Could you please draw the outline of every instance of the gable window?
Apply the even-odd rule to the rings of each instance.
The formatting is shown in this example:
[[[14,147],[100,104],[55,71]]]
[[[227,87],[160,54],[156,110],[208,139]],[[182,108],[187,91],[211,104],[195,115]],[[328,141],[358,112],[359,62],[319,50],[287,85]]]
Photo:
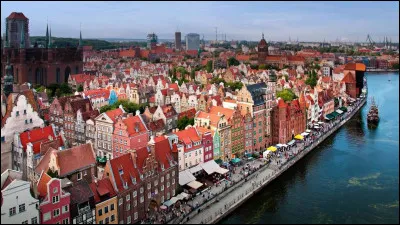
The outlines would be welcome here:
[[[62,208],[62,212],[63,214],[69,211],[69,205],[64,205]]]
[[[58,203],[59,201],[59,196],[57,195],[58,196],[54,196],[53,195],[52,200],[53,205],[54,203]]]
[[[78,172],[77,177],[77,179],[78,181],[82,179],[82,172]]]
[[[19,111],[16,111],[16,117],[20,116],[19,115]]]
[[[60,215],[60,209],[57,209],[53,210],[53,217],[56,217]]]
[[[9,209],[9,216],[12,216],[16,214],[16,207],[13,207]]]

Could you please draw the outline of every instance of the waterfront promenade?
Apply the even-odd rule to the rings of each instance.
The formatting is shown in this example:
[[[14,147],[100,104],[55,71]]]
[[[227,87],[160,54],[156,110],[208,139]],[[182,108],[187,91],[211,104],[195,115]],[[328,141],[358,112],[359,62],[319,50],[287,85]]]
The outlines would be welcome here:
[[[313,132],[314,138],[310,138],[287,151],[294,156],[286,158],[282,155],[273,159],[270,164],[262,166],[255,172],[246,178],[232,185],[226,190],[215,196],[210,200],[197,207],[189,213],[172,220],[168,223],[204,224],[205,223],[216,223],[226,216],[269,183],[289,168],[295,163],[302,158],[338,129],[350,119],[366,102],[366,97],[356,102],[356,105],[348,107],[348,111],[342,117],[333,122],[324,124],[324,130],[321,132]],[[280,164],[276,163],[279,159]]]

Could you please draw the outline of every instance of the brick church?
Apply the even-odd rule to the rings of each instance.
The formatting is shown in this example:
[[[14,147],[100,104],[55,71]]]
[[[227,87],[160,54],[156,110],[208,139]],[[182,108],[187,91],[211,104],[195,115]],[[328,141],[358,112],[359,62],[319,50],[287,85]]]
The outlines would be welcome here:
[[[79,44],[75,47],[58,48],[53,45],[51,35],[47,25],[45,46],[38,47],[36,42],[32,47],[29,40],[29,20],[22,12],[12,12],[6,19],[6,30],[4,39],[2,44],[1,67],[1,76],[7,74],[5,70],[8,59],[12,69],[12,74],[14,78],[14,83],[18,84],[22,84],[26,82],[33,84],[49,85],[53,83],[59,83],[68,82],[68,75],[82,73],[83,65],[83,56],[82,35],[80,34]]]

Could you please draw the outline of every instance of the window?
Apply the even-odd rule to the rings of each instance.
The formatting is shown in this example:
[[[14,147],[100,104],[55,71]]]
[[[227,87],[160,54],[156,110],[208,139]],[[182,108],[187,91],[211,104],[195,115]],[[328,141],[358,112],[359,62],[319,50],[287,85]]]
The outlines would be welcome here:
[[[129,201],[130,199],[130,195],[129,193],[126,197],[126,201]]]
[[[158,194],[158,189],[156,187],[155,192],[155,194]]]
[[[63,214],[69,211],[69,205],[64,205],[62,208],[62,212]]]
[[[154,186],[157,186],[158,184],[158,180],[155,180],[154,182]]]
[[[134,207],[138,206],[137,205],[137,200],[134,200]]]
[[[32,119],[30,119],[30,123],[33,123]]]
[[[171,187],[170,186],[170,182],[167,182],[167,188]]]
[[[109,219],[108,216],[105,220],[105,224],[108,224],[109,223]]]
[[[57,209],[53,210],[53,217],[56,217],[60,215],[60,209]]]
[[[78,181],[82,179],[82,172],[79,172],[77,175],[77,179]]]
[[[172,184],[175,184],[175,179],[172,179]]]
[[[129,211],[130,209],[130,204],[129,202],[126,206],[126,211]]]
[[[114,209],[114,204],[111,204],[111,211],[115,210]]]
[[[138,218],[138,212],[135,212],[134,215],[134,220],[137,220]]]
[[[151,197],[151,193],[149,191],[148,195],[148,199],[152,198]]]
[[[102,216],[102,209],[99,209],[98,211],[98,215],[101,216]]]
[[[69,224],[69,218],[65,218],[64,220],[63,218],[63,224]]]
[[[133,197],[136,197],[137,195],[137,191],[134,191],[133,193]]]
[[[58,203],[59,201],[59,196],[57,195],[58,196],[54,196],[53,195],[52,200],[53,205],[54,203]]]
[[[20,116],[19,115],[19,111],[16,111],[16,117]]]
[[[51,212],[48,212],[44,214],[43,217],[43,222],[47,221],[51,219]]]
[[[25,124],[28,124],[28,120],[25,120]]]
[[[99,224],[103,224],[103,220],[99,220]]]
[[[140,201],[140,203],[143,203],[144,202],[144,198],[145,197],[141,196]]]
[[[106,214],[107,212],[108,214],[109,209],[108,211],[108,206],[105,206],[104,210]]]
[[[161,183],[165,182],[164,181],[164,177],[162,175],[161,179]]]
[[[122,197],[120,200],[119,198],[119,205],[122,205],[123,201]]]
[[[31,217],[31,224],[38,224],[37,217],[33,217],[32,219]]]
[[[140,188],[140,192],[142,195],[143,191],[143,187]]]
[[[5,142],[5,136],[2,136],[1,138],[1,142]]]
[[[164,189],[164,185],[161,185],[161,191],[165,190]]]
[[[115,215],[111,215],[111,222],[115,221]]]
[[[151,183],[148,183],[147,187],[149,191],[151,188]]]
[[[128,216],[127,219],[127,223],[130,224],[131,222],[131,216]]]
[[[58,192],[58,188],[56,186],[54,189],[53,187],[53,192],[54,194]]]
[[[28,224],[28,220],[26,220],[21,223],[23,224]]]
[[[20,206],[19,204],[19,213],[21,213],[25,211],[25,204],[21,204]]]
[[[88,175],[87,174],[87,171],[84,171],[84,176]]]
[[[9,216],[12,216],[16,214],[16,207],[13,207],[9,209]]]

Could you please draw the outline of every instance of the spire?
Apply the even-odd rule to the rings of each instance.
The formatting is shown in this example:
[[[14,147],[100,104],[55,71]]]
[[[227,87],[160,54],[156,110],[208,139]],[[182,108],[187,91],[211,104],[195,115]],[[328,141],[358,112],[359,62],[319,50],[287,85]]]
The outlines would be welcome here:
[[[262,39],[264,39],[264,33],[262,33]]]
[[[51,33],[51,27],[50,29],[49,37],[48,44],[48,48],[52,48],[52,44]]]
[[[79,47],[82,47],[82,37],[81,28],[81,24],[80,26],[80,36],[79,43]]]
[[[24,26],[25,25],[21,24],[21,37],[20,44],[20,48],[25,48],[25,41],[24,30]]]
[[[48,47],[49,35],[49,33],[48,20],[47,21],[46,33],[45,46]]]

